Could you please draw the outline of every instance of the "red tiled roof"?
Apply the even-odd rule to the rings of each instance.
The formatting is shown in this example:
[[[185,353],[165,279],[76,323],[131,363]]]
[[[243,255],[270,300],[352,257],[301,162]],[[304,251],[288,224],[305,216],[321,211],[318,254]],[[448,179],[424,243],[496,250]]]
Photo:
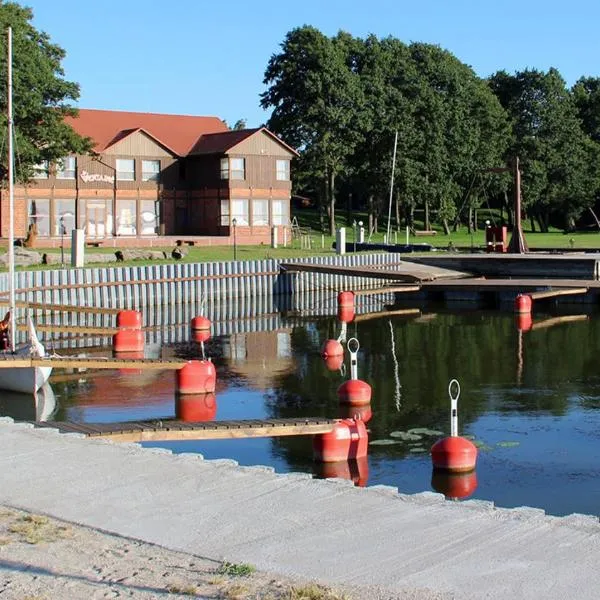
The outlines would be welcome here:
[[[189,152],[191,155],[224,153],[242,141],[250,137],[261,130],[293,154],[297,156],[297,152],[270,131],[264,127],[261,128],[247,129],[222,132],[218,133],[204,134]]]
[[[66,117],[66,121],[82,136],[90,137],[95,142],[94,151],[100,152],[132,132],[141,129],[171,151],[180,156],[187,155],[195,145],[200,137],[206,134],[213,134],[228,131],[227,125],[217,117],[128,112],[87,109],[80,109],[78,117]]]

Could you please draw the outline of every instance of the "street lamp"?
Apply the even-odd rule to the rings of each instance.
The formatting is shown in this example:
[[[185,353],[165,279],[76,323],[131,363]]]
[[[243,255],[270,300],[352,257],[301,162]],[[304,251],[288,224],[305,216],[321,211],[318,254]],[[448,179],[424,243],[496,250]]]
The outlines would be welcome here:
[[[64,215],[60,215],[62,216],[59,219],[59,226],[61,237],[61,264],[64,264],[64,236],[66,232],[66,229],[64,219]]]
[[[237,248],[236,233],[237,219],[233,217],[232,221],[233,229],[233,256],[234,260],[237,260]]]
[[[357,230],[356,232],[357,225],[357,221],[355,220],[354,219],[352,225],[353,229],[353,233],[354,245],[353,250],[355,254],[356,251],[356,240]]]

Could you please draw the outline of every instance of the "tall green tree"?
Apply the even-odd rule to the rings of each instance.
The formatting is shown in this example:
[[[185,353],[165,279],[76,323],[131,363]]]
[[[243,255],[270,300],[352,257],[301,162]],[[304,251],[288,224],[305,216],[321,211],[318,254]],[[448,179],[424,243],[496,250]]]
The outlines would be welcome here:
[[[27,179],[32,173],[32,166],[45,160],[55,161],[71,153],[84,153],[91,149],[91,141],[80,136],[63,120],[66,115],[74,116],[78,113],[71,103],[79,98],[79,85],[65,79],[61,63],[65,56],[65,51],[51,41],[47,34],[34,28],[31,22],[33,14],[30,9],[13,2],[0,2],[0,126],[6,132],[7,122],[7,29],[11,25],[13,32],[13,108],[17,174],[20,179]],[[0,176],[6,178],[7,166],[6,142],[0,165]]]
[[[261,96],[261,107],[274,109],[266,126],[302,152],[302,168],[310,172],[312,178],[319,181],[322,192],[319,197],[328,208],[331,235],[335,234],[335,195],[337,178],[348,171],[348,159],[357,144],[355,117],[361,102],[358,76],[349,69],[346,61],[348,39],[342,35],[337,38],[330,39],[311,26],[304,26],[290,31],[282,44],[281,52],[272,56],[265,71],[264,82],[269,88]]]

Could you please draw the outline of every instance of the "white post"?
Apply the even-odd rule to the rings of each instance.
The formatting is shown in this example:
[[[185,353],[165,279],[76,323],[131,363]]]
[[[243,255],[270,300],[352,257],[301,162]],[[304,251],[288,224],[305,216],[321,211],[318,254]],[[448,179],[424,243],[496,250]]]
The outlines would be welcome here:
[[[273,248],[277,248],[278,246],[278,230],[277,226],[273,226],[271,230],[271,247]]]
[[[457,413],[458,407],[458,401],[460,394],[460,386],[459,382],[455,378],[449,382],[448,391],[451,402],[451,437],[458,437],[458,417]],[[454,396],[452,391],[453,385],[456,389],[456,392]]]
[[[410,227],[406,226],[406,246],[410,245],[409,244],[409,228]]]
[[[340,255],[344,255],[346,252],[346,232],[344,227],[340,227],[336,233],[336,254]]]
[[[76,267],[84,267],[85,241],[85,235],[83,229],[73,229],[71,236],[71,266]]]
[[[347,346],[350,356],[350,379],[354,380],[358,379],[357,370],[357,354],[360,346],[358,341],[356,338],[352,338],[347,341]]]
[[[321,248],[324,249],[325,245],[324,238],[324,234],[322,234],[321,237]]]
[[[362,243],[361,244],[365,242],[365,229],[361,222],[359,222],[358,242],[358,243]]]

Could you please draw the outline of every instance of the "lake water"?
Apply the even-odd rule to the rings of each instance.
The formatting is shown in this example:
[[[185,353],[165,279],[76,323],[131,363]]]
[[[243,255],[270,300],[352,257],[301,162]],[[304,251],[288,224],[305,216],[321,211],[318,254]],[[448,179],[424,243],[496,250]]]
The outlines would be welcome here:
[[[419,315],[396,315],[348,324],[347,336],[359,338],[358,375],[372,386],[372,417],[368,424],[370,445],[366,462],[326,466],[313,463],[311,439],[303,437],[152,443],[179,452],[199,452],[207,458],[232,458],[246,465],[272,465],[278,472],[301,471],[320,476],[352,477],[358,485],[388,484],[407,494],[435,489],[450,496],[491,500],[503,508],[526,505],[545,509],[549,514],[562,515],[574,512],[600,515],[600,318],[595,312],[583,316],[579,307],[571,306],[569,321],[556,314],[536,314],[532,331],[519,331],[513,313],[466,308],[452,313],[442,307],[426,306]],[[240,333],[213,338],[204,345],[217,366],[217,394],[194,408],[202,418],[219,420],[311,416],[340,417],[336,389],[350,374],[328,368],[318,353],[323,340],[339,336],[342,326],[334,316],[291,318],[281,317],[275,330]],[[173,418],[177,410],[174,398],[174,375],[172,371],[147,371],[141,374],[113,371],[71,373],[55,370],[50,382],[56,403],[51,419],[84,422],[104,422]],[[459,432],[472,438],[480,449],[475,474],[451,478],[432,473],[429,449],[433,442],[449,433],[448,383],[453,377],[460,381]],[[35,408],[4,393],[0,397],[0,411],[18,419],[35,419]],[[159,353],[164,357],[199,358],[201,346],[191,341],[164,346]],[[110,353],[110,348],[95,348],[94,352]]]

